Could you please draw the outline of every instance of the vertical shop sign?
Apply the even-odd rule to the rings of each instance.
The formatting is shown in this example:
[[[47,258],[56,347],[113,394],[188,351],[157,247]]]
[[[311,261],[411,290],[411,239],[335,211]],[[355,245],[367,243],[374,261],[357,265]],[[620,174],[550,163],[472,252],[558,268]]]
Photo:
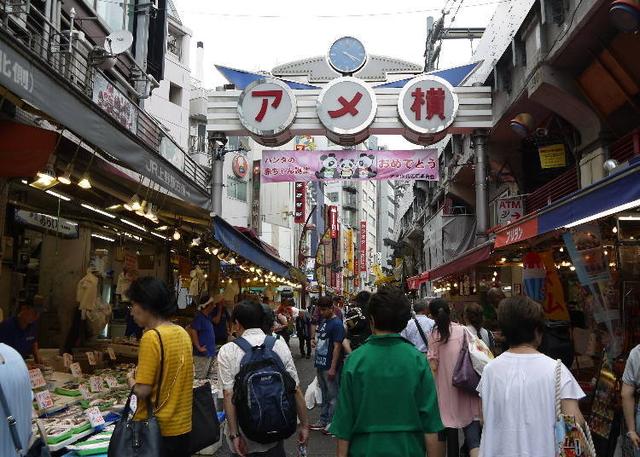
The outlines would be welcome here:
[[[367,272],[367,236],[366,232],[367,228],[367,221],[360,221],[359,247],[360,259],[360,272]]]
[[[345,233],[345,254],[347,262],[346,265],[347,276],[353,276],[355,269],[354,260],[355,262],[354,256],[353,233],[353,229],[348,228]]]
[[[328,207],[328,214],[330,230],[331,235],[331,239],[338,239],[338,214],[337,207],[333,205]]]
[[[304,224],[306,217],[306,182],[295,182],[294,193],[294,222],[300,224]]]
[[[260,178],[261,170],[261,160],[256,160],[253,162],[252,187],[251,221],[251,228],[258,234],[260,234],[260,198],[261,182]]]

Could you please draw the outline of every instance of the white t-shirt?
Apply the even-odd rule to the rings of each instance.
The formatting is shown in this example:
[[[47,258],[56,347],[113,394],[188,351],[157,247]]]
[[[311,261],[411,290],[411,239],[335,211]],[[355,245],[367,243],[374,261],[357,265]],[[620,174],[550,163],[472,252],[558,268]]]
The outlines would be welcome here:
[[[485,368],[478,388],[482,401],[484,424],[479,457],[555,457],[554,440],[555,408],[555,377],[556,361],[542,354],[516,354],[505,352],[488,364]],[[568,369],[563,364],[561,379],[561,399],[580,399],[586,395]]]

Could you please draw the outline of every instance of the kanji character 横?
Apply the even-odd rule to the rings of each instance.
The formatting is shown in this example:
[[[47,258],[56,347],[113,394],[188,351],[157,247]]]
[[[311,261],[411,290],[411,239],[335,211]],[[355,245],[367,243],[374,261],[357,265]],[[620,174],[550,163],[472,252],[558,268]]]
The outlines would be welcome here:
[[[422,111],[422,105],[426,104],[425,97],[425,92],[419,87],[411,94],[414,100],[411,109],[415,114],[415,120],[420,122]]]
[[[430,88],[426,94],[427,110],[427,119],[430,120],[435,116],[439,116],[441,120],[445,119],[444,107],[445,97],[445,91],[441,88]]]
[[[328,112],[331,118],[337,118],[345,116],[346,114],[350,114],[355,117],[359,112],[356,107],[358,103],[359,103],[363,96],[362,92],[357,92],[351,101],[346,100],[343,96],[338,98],[338,102],[343,106],[340,109]]]
[[[262,91],[252,91],[252,97],[263,97],[261,108],[255,119],[258,122],[262,122],[265,116],[268,109],[269,101],[269,97],[274,99],[271,105],[274,109],[278,108],[282,100],[283,96],[283,90],[266,90]]]

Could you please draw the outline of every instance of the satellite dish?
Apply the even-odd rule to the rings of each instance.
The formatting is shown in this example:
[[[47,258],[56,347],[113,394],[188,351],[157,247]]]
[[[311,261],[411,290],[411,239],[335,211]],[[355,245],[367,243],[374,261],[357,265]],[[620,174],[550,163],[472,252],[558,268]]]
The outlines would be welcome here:
[[[118,55],[123,53],[129,50],[133,43],[133,35],[127,30],[120,30],[112,33],[105,38],[104,47],[111,55]]]

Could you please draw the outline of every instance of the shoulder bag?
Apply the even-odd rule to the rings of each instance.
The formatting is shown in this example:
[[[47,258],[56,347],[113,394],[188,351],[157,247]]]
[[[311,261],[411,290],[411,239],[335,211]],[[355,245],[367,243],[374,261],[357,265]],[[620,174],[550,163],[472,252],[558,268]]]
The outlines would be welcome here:
[[[426,349],[428,350],[429,345],[428,344],[428,340],[418,320],[414,317],[413,319],[422,340],[425,345]]]
[[[466,329],[463,332],[463,340],[460,352],[453,372],[452,381],[453,386],[473,394],[478,395],[477,388],[480,381],[480,376],[474,368],[469,349],[468,339]]]
[[[150,396],[146,399],[148,418],[143,421],[136,421],[129,417],[131,412],[130,407],[131,397],[133,393],[132,389],[123,411],[122,416],[115,426],[108,450],[108,457],[158,457],[162,455],[162,437],[159,423],[156,417],[151,403]],[[164,364],[164,350],[162,340],[159,332],[154,329],[159,338],[161,354],[160,365],[160,372],[156,396],[156,407],[160,404],[161,387]]]
[[[220,437],[220,424],[218,418],[214,400],[211,390],[211,383],[207,383],[193,390],[192,421],[192,430],[190,433],[190,454],[196,454],[201,450],[219,441]]]
[[[558,359],[555,371],[555,403],[556,421],[555,425],[556,457],[597,457],[595,447],[588,424],[584,423],[584,428],[576,421],[575,417],[566,415],[562,413],[561,394],[561,381],[562,361]]]
[[[484,368],[494,357],[494,356],[487,344],[481,339],[479,332],[477,336],[473,335],[465,326],[464,328],[465,334],[467,337],[468,348],[473,367],[479,375],[482,375]]]

